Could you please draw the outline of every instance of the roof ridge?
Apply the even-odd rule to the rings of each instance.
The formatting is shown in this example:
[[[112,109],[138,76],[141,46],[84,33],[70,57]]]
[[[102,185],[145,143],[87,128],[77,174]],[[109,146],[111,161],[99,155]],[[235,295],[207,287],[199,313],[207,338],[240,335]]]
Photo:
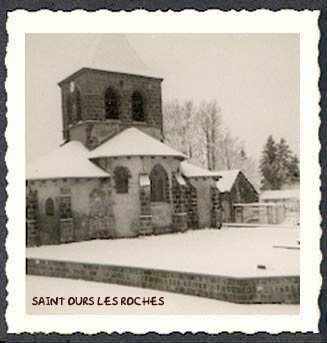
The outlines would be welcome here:
[[[115,135],[111,137],[91,151],[90,152],[90,159],[104,157],[141,156],[157,156],[176,157],[183,160],[189,157],[165,143],[143,131],[138,128],[132,126],[130,127],[126,127]]]

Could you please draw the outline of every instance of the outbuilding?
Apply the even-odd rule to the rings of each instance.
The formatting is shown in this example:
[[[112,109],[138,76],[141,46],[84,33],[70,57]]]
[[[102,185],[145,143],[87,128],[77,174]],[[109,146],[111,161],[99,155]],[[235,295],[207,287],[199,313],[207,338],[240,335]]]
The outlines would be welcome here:
[[[239,203],[253,203],[258,202],[259,198],[258,193],[255,188],[251,183],[246,177],[242,171],[238,170],[222,170],[217,172],[221,177],[217,183],[217,186],[220,192],[220,196],[222,211],[222,222],[235,222],[237,214],[234,208],[234,204]]]

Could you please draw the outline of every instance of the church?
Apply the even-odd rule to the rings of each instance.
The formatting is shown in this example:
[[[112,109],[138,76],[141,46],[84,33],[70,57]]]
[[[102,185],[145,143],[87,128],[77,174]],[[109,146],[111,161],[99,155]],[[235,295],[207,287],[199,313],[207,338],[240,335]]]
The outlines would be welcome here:
[[[56,149],[27,166],[26,187],[26,232],[27,246],[35,246],[49,244],[57,244],[95,239],[107,239],[179,232],[209,227],[214,228],[221,228],[221,209],[218,185],[219,173],[200,168],[187,162],[188,157],[164,143],[163,121],[161,91],[162,78],[83,67],[57,84],[61,90],[62,125],[63,143]]]

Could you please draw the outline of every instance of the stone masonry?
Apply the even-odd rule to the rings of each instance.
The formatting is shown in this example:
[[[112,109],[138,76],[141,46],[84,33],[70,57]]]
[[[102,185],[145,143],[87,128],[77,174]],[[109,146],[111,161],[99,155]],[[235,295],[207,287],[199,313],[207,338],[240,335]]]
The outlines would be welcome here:
[[[139,198],[140,196],[140,206],[139,227],[139,234],[143,235],[150,234],[153,232],[152,224],[151,203],[151,195],[150,184],[146,185],[140,185]]]
[[[35,246],[39,244],[38,229],[37,221],[38,205],[38,197],[37,190],[26,189],[26,234],[27,246]]]
[[[217,187],[212,187],[211,190],[211,202],[212,206],[211,213],[211,226],[214,228],[221,228],[221,206],[219,194],[219,189],[218,191]]]
[[[74,139],[78,139],[91,148],[99,144],[124,128],[131,126],[135,126],[158,139],[162,139],[162,119],[161,96],[161,85],[162,79],[150,77],[98,70],[95,69],[83,68],[58,84],[62,89],[63,108],[64,138],[67,140]],[[117,95],[118,99],[118,105],[119,119],[114,120],[106,119],[105,110],[105,93],[108,87],[112,88]],[[144,108],[145,122],[132,121],[132,109],[131,98],[134,91],[138,92],[142,95]],[[73,113],[71,118],[68,117],[67,102],[68,97],[73,97],[76,92],[80,93],[81,105],[81,119],[79,123],[78,118]],[[71,86],[73,83],[73,90]]]
[[[188,226],[187,223],[186,200],[186,196],[187,186],[179,183],[176,177],[175,173],[173,173],[172,178],[172,191],[173,211],[174,209],[173,218],[173,227],[174,231],[179,231],[183,232],[187,230]]]
[[[187,184],[186,195],[185,193],[186,201],[187,218],[187,222],[188,228],[194,229],[199,227],[198,207],[197,206],[197,191],[195,187],[187,180],[186,179]]]
[[[300,276],[256,277],[240,278],[194,273],[151,269],[145,268],[121,266],[48,260],[32,259],[27,259],[27,274],[76,279],[99,282],[154,289],[171,292],[198,296],[239,303],[246,303],[251,304],[258,303],[274,303],[299,304],[300,300]]]

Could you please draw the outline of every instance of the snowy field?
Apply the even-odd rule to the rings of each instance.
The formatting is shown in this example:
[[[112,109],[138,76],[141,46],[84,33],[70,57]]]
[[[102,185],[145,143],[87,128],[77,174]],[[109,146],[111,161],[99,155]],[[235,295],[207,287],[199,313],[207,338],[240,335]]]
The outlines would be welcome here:
[[[26,306],[27,314],[85,314],[104,315],[104,314],[137,315],[211,315],[300,315],[300,305],[257,305],[252,304],[248,305],[235,304],[216,300],[179,294],[175,294],[161,291],[152,290],[116,285],[85,281],[35,276],[27,276],[26,281]],[[74,305],[52,306],[32,306],[32,298],[41,296],[59,297],[62,296],[66,298],[73,297],[120,297],[118,298],[131,296],[136,297],[164,297],[164,305],[160,306],[126,306],[122,305],[118,306],[78,306]]]
[[[299,229],[274,227],[264,228],[230,228],[196,230],[183,233],[154,236],[148,236],[140,238],[105,240],[97,240],[59,245],[45,246],[34,248],[26,248],[27,258],[34,258],[58,260],[87,262],[92,263],[142,267],[161,269],[241,277],[246,276],[263,276],[300,275],[300,252],[298,243],[299,239]],[[257,265],[264,265],[267,269],[258,269]]]

